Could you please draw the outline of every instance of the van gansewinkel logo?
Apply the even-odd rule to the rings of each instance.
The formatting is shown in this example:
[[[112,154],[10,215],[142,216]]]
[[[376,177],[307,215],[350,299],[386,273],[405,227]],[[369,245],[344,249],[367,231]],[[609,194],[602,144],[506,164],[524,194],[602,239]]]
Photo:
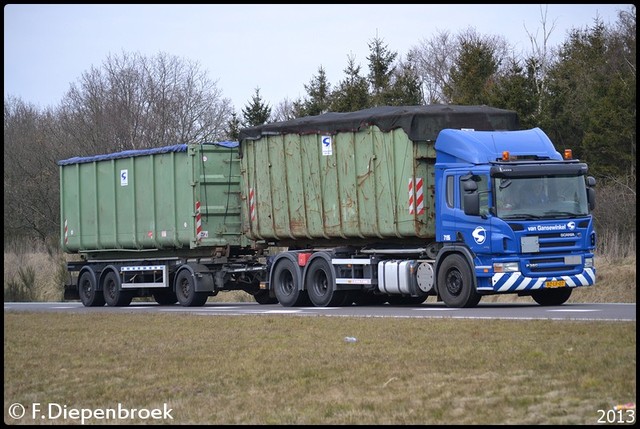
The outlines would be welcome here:
[[[486,238],[486,231],[483,227],[479,226],[472,232],[472,235],[474,239],[477,244],[482,244],[485,242]]]

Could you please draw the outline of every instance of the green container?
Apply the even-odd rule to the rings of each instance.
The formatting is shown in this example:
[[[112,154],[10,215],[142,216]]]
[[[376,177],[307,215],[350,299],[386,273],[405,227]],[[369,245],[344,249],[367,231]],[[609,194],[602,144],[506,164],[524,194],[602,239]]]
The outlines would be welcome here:
[[[180,145],[82,158],[74,158],[58,162],[60,171],[61,241],[63,250],[68,253],[87,252],[114,256],[114,252],[124,254],[131,251],[158,251],[167,250],[169,254],[177,256],[210,252],[211,248],[246,245],[240,231],[241,223],[239,162],[236,143],[224,142],[215,144]],[[184,251],[176,253],[176,248]]]
[[[432,145],[422,142],[413,143],[401,129],[386,133],[371,125],[367,130],[351,133],[341,133],[331,136],[332,154],[323,154],[322,134],[301,135],[293,134],[264,137],[258,140],[243,141],[242,169],[244,189],[249,213],[245,218],[244,229],[252,239],[287,241],[350,239],[376,239],[410,237],[433,237],[435,233],[433,202],[435,152]],[[410,206],[410,188],[418,177],[422,180],[423,210]]]
[[[480,106],[437,106],[379,107],[351,113],[331,113],[244,129],[240,133],[242,188],[244,205],[243,229],[248,237],[257,240],[276,241],[284,246],[350,245],[357,245],[401,239],[405,243],[435,238],[434,182],[436,153],[433,145],[439,132],[444,128],[472,128],[477,130],[514,129],[518,126],[516,112]]]

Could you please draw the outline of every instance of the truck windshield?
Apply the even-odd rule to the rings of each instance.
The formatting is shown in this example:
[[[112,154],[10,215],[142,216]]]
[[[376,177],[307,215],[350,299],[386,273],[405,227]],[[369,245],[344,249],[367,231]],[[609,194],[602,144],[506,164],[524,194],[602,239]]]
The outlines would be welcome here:
[[[493,178],[494,196],[497,216],[504,219],[529,218],[559,218],[584,216],[588,214],[588,205],[585,180],[583,176],[547,176],[543,177],[511,178]]]

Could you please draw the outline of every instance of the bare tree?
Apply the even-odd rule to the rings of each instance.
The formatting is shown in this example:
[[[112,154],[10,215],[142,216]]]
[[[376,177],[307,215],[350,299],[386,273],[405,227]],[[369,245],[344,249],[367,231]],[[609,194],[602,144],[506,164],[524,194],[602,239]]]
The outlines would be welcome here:
[[[181,143],[213,141],[224,139],[227,125],[233,111],[230,100],[222,98],[222,93],[216,82],[209,79],[196,62],[190,62],[162,53],[150,59],[138,54],[123,53],[118,56],[109,56],[100,69],[92,68],[83,74],[77,84],[73,84],[63,100],[60,112],[64,129],[79,150],[79,155],[163,146]]]
[[[453,65],[457,50],[457,46],[455,38],[447,30],[437,32],[433,38],[423,40],[416,46],[410,49],[407,58],[414,63],[414,67],[421,79],[423,84],[424,104],[444,103],[448,102],[444,94],[444,88],[449,85],[449,73]]]
[[[303,109],[303,103],[300,99],[293,101],[287,98],[278,103],[272,113],[271,118],[273,122],[277,122],[289,120],[304,116],[302,113]]]
[[[553,52],[549,45],[549,39],[555,27],[555,21],[550,24],[547,21],[547,6],[545,5],[544,10],[540,6],[540,23],[542,27],[542,32],[541,39],[538,38],[538,30],[533,34],[524,26],[531,45],[531,53],[529,57],[528,63],[532,65],[530,69],[534,71],[533,76],[538,97],[537,110],[537,114],[541,114],[544,99],[543,96],[547,91],[546,85],[548,72],[554,61]]]
[[[6,242],[16,237],[34,237],[47,245],[47,249],[51,251],[57,237],[59,205],[58,196],[58,170],[56,162],[63,155],[64,147],[60,147],[52,143],[49,137],[56,120],[49,109],[41,113],[32,105],[10,96],[4,103],[4,233]]]

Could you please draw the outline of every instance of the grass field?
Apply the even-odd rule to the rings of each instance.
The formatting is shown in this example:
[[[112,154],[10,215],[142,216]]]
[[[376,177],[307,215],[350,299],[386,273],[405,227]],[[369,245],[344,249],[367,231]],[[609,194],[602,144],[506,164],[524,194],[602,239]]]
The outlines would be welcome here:
[[[612,407],[636,401],[636,322],[603,322],[348,318],[280,316],[202,316],[190,314],[76,314],[4,312],[4,422],[10,424],[325,424],[576,424],[629,423],[636,410],[617,411]],[[24,291],[26,300],[62,301],[60,263],[43,253],[5,252],[4,267],[5,289]],[[636,258],[598,258],[596,286],[576,289],[568,302],[636,302]],[[118,406],[143,412],[171,410],[169,417],[154,419],[151,414],[124,418],[99,415],[99,410],[116,410]],[[219,302],[254,301],[245,292],[222,292],[209,300]],[[530,302],[532,298],[504,295],[484,297],[482,302]],[[346,335],[358,338],[356,343],[344,343]],[[25,406],[22,418],[11,415]]]
[[[86,418],[84,423],[137,424],[599,424],[607,411],[612,416],[616,405],[636,402],[636,322],[604,322],[349,318],[282,316],[202,316],[191,314],[76,314],[4,312],[4,388],[5,424],[56,424],[83,423],[71,412],[83,409],[92,416],[98,410],[118,408],[170,410],[170,418],[155,419],[149,417],[120,419]],[[9,413],[14,402],[26,407],[25,416],[14,420]],[[52,403],[54,413],[64,409],[68,413],[55,419],[43,414]],[[344,336],[357,337],[356,343],[345,343]]]

